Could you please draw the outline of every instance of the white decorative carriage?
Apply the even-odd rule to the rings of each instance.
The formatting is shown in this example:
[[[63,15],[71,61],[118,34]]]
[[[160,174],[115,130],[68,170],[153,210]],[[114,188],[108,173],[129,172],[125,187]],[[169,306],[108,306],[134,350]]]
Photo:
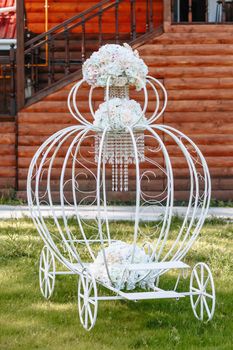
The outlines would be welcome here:
[[[78,308],[81,323],[86,330],[90,330],[96,322],[98,301],[123,299],[133,301],[150,299],[190,297],[192,307],[195,317],[202,321],[208,321],[212,319],[215,309],[215,290],[211,271],[205,263],[199,263],[194,266],[191,274],[189,291],[181,292],[177,290],[182,273],[190,268],[183,260],[197,238],[206,217],[210,200],[211,186],[208,168],[204,157],[192,140],[173,127],[155,123],[164,113],[167,102],[167,93],[161,82],[154,78],[146,75],[146,69],[143,61],[128,46],[106,45],[84,64],[84,78],[71,89],[68,99],[69,110],[79,123],[59,131],[50,137],[38,150],[32,160],[29,170],[27,187],[29,208],[34,222],[45,244],[40,257],[39,277],[41,292],[46,299],[50,298],[54,289],[56,274],[78,274]],[[170,229],[174,211],[177,184],[174,178],[174,168],[170,149],[183,158],[182,176],[186,178],[189,195],[185,214],[175,236]],[[116,234],[113,222],[109,219],[110,199],[117,199],[118,193],[126,194],[126,199],[130,198],[134,212],[134,223],[132,232],[121,232]],[[91,117],[82,115],[78,108],[77,93],[86,80],[91,86],[88,99]],[[179,272],[174,288],[167,290],[160,288],[160,277],[172,270]],[[98,86],[105,87],[104,94],[105,101],[95,112],[92,103],[93,90]],[[97,213],[94,221],[85,220],[80,214],[80,209],[83,204],[88,204]],[[144,100],[143,107],[129,97],[132,92],[132,86],[144,91]],[[144,221],[148,208],[162,215],[153,225],[146,225]],[[154,112],[148,117],[148,92],[154,94],[156,103]],[[50,217],[45,219],[41,206],[47,204]],[[56,270],[55,259],[65,267],[65,271]],[[106,293],[99,295],[97,286],[103,286]],[[99,64],[99,52],[106,55]],[[110,73],[113,66],[118,65],[116,71]],[[134,63],[137,67],[136,72],[131,70]]]

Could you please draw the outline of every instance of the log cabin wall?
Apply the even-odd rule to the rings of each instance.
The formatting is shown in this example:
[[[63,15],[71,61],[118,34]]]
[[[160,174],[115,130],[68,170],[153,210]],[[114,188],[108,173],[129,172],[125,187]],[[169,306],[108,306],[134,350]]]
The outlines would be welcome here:
[[[73,16],[86,10],[100,1],[96,1],[62,0],[27,0],[25,1],[27,16],[27,21],[28,29],[34,33],[40,34],[45,31],[46,23],[46,13],[45,6],[48,5],[48,29],[49,29],[58,24],[59,24]],[[121,33],[130,32],[130,25],[128,16],[130,5],[130,1],[122,4],[119,8],[120,28],[119,27]],[[145,23],[146,9],[146,0],[136,0],[136,6],[137,28],[140,28],[141,23]],[[158,26],[162,24],[163,14],[163,0],[157,0],[153,2],[154,18],[155,24]],[[114,16],[114,8],[110,11],[103,18],[103,33],[113,33],[115,29],[110,16]],[[88,26],[87,24],[86,30],[90,33],[97,33],[98,31],[97,18]]]
[[[13,195],[13,192],[16,186],[16,154],[15,150],[16,138],[16,127],[14,121],[1,120],[0,125],[0,196],[8,197]]]
[[[161,122],[174,126],[187,134],[197,143],[207,160],[211,172],[213,188],[212,198],[227,200],[233,198],[233,140],[232,136],[233,128],[233,71],[232,67],[233,49],[233,25],[171,25],[171,16],[170,9],[166,8],[164,16],[164,34],[143,45],[139,49],[141,55],[149,66],[151,75],[161,79],[168,91],[169,100],[167,110]],[[68,114],[66,102],[68,92],[72,85],[67,85],[66,87],[48,96],[42,100],[21,111],[18,115],[18,150],[17,157],[14,152],[16,132],[14,122],[1,122],[0,129],[0,192],[15,187],[16,169],[16,158],[18,157],[18,197],[26,199],[26,180],[28,168],[32,156],[41,143],[56,130],[63,128],[74,123],[73,118]],[[49,1],[49,28],[76,13],[71,11],[81,11],[84,4],[88,7],[96,3],[89,1]],[[44,31],[44,2],[38,1],[26,1],[27,15],[29,29],[37,33]],[[185,178],[181,160],[172,145],[168,145],[169,151],[175,160],[175,170],[176,182],[179,186],[178,198],[182,200],[186,197],[189,185]],[[164,181],[159,181],[155,184],[154,191],[161,190]],[[162,11],[158,10],[162,0],[156,2],[158,17],[162,19]],[[80,100],[81,111],[86,112],[86,105]],[[99,101],[98,96],[95,102],[96,107]],[[63,4],[67,9],[60,10]],[[81,99],[85,99],[85,91]]]
[[[139,52],[149,66],[150,74],[162,80],[168,92],[169,101],[166,113],[161,121],[181,130],[193,139],[201,149],[209,165],[213,183],[212,198],[224,200],[233,199],[233,140],[232,136],[233,128],[233,70],[232,66],[233,50],[233,27],[229,25],[192,25],[186,26],[178,25],[167,27],[165,33],[139,48]],[[18,149],[19,165],[18,171],[19,177],[19,197],[25,198],[26,180],[28,167],[32,156],[40,144],[49,136],[56,131],[74,123],[73,119],[67,111],[66,98],[71,85],[68,86],[25,109],[19,115],[19,145]],[[186,180],[181,158],[175,153],[175,149],[172,145],[168,145],[169,152],[175,161],[174,166],[176,182],[179,188],[177,197],[181,200],[185,199],[189,190],[189,185]],[[82,112],[87,112],[87,106],[83,101],[86,95],[85,90],[79,104]],[[161,188],[154,188],[155,193],[163,187],[162,181],[157,183]],[[125,194],[121,194],[117,199],[126,199]],[[96,97],[96,107],[99,102],[99,97]]]

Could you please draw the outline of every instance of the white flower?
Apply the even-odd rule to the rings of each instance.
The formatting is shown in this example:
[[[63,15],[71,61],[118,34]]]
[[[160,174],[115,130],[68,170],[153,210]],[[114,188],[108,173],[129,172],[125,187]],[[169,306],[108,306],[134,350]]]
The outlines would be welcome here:
[[[100,104],[99,109],[95,112],[94,119],[94,125],[99,128],[103,129],[107,127],[111,129],[121,130],[125,128],[134,124],[138,126],[143,126],[147,123],[146,119],[143,114],[140,104],[133,100],[129,100],[125,98],[123,99],[117,98],[113,98],[106,102]]]
[[[87,82],[89,84],[96,87],[106,87],[109,76],[110,78],[111,76],[110,85],[114,85],[119,77],[125,77],[128,84],[135,86],[137,90],[141,89],[145,83],[148,72],[148,68],[144,62],[139,56],[138,52],[133,50],[128,44],[124,44],[123,46],[114,44],[108,44],[101,47],[98,51],[93,53],[90,58],[85,61],[82,68],[84,78]],[[138,80],[137,77],[141,79],[141,81]]]
[[[144,249],[137,246],[134,247],[133,244],[129,244],[125,242],[121,241],[117,241],[110,244],[105,250],[105,256],[107,263],[111,280],[116,288],[122,289],[126,288],[130,290],[134,289],[137,285],[144,289],[149,288],[153,288],[155,282],[155,278],[149,274],[147,275],[148,271],[132,271],[125,274],[125,268],[128,264],[132,263],[132,254],[134,249],[134,263],[147,263],[149,260],[149,256],[145,253]],[[98,254],[93,264],[91,264],[90,268],[95,278],[107,284],[110,283],[106,268],[105,266],[103,253],[101,249]],[[142,282],[139,280],[143,278]]]

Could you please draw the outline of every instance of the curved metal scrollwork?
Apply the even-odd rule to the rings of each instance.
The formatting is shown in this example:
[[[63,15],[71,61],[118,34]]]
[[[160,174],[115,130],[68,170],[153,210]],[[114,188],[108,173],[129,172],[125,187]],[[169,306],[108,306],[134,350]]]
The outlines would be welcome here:
[[[151,262],[158,261],[176,261],[184,258],[198,236],[205,219],[210,200],[211,185],[209,171],[203,155],[190,138],[172,127],[155,123],[163,113],[167,104],[167,93],[161,82],[148,75],[146,82],[148,87],[155,96],[155,111],[145,119],[144,126],[134,123],[117,132],[108,128],[102,129],[95,126],[81,114],[77,106],[77,94],[85,80],[82,80],[73,86],[68,97],[68,109],[81,125],[71,126],[54,134],[41,146],[34,156],[29,170],[27,188],[29,205],[33,219],[42,238],[57,258],[71,270],[80,274],[87,262],[95,261],[97,249],[102,250],[105,259],[105,267],[111,282],[111,276],[105,255],[105,248],[117,238],[112,235],[112,224],[109,218],[109,204],[114,197],[114,192],[131,201],[134,206],[134,227],[127,239],[134,245],[147,246]],[[172,237],[172,245],[169,241],[171,233],[170,226],[175,213],[174,207],[179,189],[177,157],[183,166],[181,176],[186,178],[186,189],[189,193],[186,212],[176,235]],[[96,211],[96,218],[91,221],[81,217],[79,207],[85,203]],[[125,98],[129,98],[130,89],[115,89],[109,86],[109,79],[106,91],[106,101],[125,92]],[[141,220],[149,212],[156,222],[152,225],[145,225]],[[143,112],[147,117],[148,93],[145,85],[144,92]],[[92,118],[96,117],[92,102],[93,87],[88,98]],[[42,204],[46,205],[50,218],[44,218]],[[157,274],[162,274],[167,270],[160,270]],[[132,263],[135,257],[133,251]]]

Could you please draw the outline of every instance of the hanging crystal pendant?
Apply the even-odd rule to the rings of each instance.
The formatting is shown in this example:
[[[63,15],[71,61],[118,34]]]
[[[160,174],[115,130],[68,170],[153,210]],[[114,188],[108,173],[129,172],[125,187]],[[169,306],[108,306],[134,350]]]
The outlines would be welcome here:
[[[125,130],[119,131],[109,130],[106,135],[104,142],[103,151],[101,156],[102,160],[105,164],[111,164],[112,168],[112,191],[128,191],[129,187],[129,183],[128,176],[129,172],[128,170],[128,166],[135,163],[135,151],[133,146],[133,142],[130,133]],[[139,162],[143,162],[145,158],[144,151],[144,130],[140,131],[134,131],[134,136],[136,144],[136,152]],[[109,98],[124,98],[129,99],[129,88],[128,84],[123,86],[110,86],[109,91]],[[102,133],[98,133],[95,139],[95,162],[98,162],[99,154],[99,149],[100,141],[102,137]]]
[[[128,191],[128,166],[131,164],[135,164],[135,153],[131,136],[128,132],[117,132],[108,131],[104,141],[104,145],[101,158],[105,164],[111,164],[112,168],[112,191]],[[144,135],[143,131],[134,132],[134,136],[136,143],[137,155],[139,162],[143,162],[145,160],[144,149]],[[98,162],[99,156],[99,149],[100,141],[102,137],[102,133],[98,133],[95,139],[95,162]]]

